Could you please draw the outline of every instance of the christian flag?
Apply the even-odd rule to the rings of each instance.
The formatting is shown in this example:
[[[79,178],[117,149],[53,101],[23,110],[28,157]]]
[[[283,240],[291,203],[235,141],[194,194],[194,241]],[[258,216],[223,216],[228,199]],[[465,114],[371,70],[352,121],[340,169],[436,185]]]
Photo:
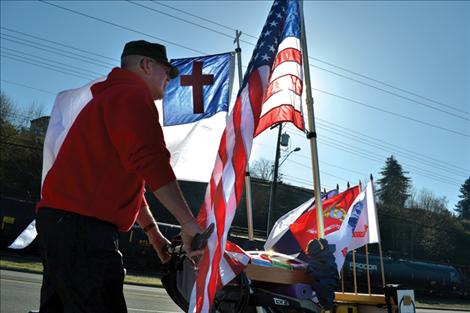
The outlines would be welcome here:
[[[198,214],[198,221],[203,229],[214,222],[215,230],[209,239],[203,256],[199,264],[197,280],[193,288],[189,309],[190,312],[209,312],[216,292],[223,284],[221,277],[220,265],[224,255],[228,232],[234,217],[236,209],[242,195],[246,165],[250,156],[254,135],[271,124],[275,118],[270,118],[261,126],[260,116],[263,109],[263,102],[268,103],[270,109],[264,111],[265,115],[277,106],[286,104],[282,95],[286,94],[291,95],[290,99],[300,99],[301,89],[301,63],[300,42],[301,26],[299,0],[293,1],[275,1],[272,7],[257,44],[245,75],[233,109],[227,118],[227,126],[222,136],[215,164],[209,184],[207,188],[204,202]],[[287,105],[295,106],[291,100]],[[282,79],[285,75],[289,79]]]
[[[226,125],[226,118],[230,103],[230,97],[233,78],[234,58],[233,52],[215,55],[171,60],[172,64],[180,70],[180,76],[170,81],[165,90],[163,101],[157,104],[160,113],[160,119],[167,147],[171,154],[171,164],[176,176],[180,180],[204,182],[209,182],[221,137]]]

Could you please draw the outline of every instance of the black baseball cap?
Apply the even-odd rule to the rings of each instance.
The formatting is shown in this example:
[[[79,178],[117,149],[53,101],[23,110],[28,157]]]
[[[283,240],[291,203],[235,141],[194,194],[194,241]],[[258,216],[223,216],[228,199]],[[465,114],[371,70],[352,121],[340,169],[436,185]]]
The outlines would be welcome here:
[[[129,55],[139,55],[148,57],[153,59],[161,63],[170,67],[171,69],[169,74],[171,79],[176,78],[179,74],[178,69],[169,63],[166,53],[166,46],[156,43],[151,43],[144,40],[139,40],[137,41],[132,41],[125,44],[121,57],[122,58]]]

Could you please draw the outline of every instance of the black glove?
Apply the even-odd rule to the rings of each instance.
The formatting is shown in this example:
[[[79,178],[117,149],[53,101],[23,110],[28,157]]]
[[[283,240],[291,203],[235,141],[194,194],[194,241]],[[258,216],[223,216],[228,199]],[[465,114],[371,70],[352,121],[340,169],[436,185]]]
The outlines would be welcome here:
[[[332,308],[334,299],[335,297],[334,290],[338,288],[339,284],[339,277],[334,255],[335,249],[335,245],[329,245],[326,239],[317,239],[310,242],[307,249],[308,263],[306,271],[313,279],[312,287],[315,291],[320,304],[324,308],[328,310]]]

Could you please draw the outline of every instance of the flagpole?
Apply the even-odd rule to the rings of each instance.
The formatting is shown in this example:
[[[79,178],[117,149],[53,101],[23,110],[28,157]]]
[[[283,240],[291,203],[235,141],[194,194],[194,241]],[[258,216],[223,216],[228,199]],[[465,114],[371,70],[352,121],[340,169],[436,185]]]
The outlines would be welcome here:
[[[356,250],[353,250],[352,253],[353,271],[353,275],[354,289],[354,293],[357,294],[357,283],[356,266],[355,258],[356,256]]]
[[[365,252],[366,268],[367,283],[368,291],[369,296],[371,293],[370,277],[369,264],[369,256],[368,249],[368,245],[366,242],[365,248]],[[362,193],[362,184],[360,180],[359,181],[359,188]]]
[[[370,273],[369,268],[369,259],[368,244],[365,245],[366,263],[366,270],[367,276],[368,292],[369,296],[371,293]]]
[[[383,258],[381,242],[380,233],[380,229],[378,228],[378,232],[377,230],[378,235],[379,255],[381,268],[382,280],[382,286],[384,289],[385,285],[385,278],[384,269]],[[374,197],[373,196],[374,205],[374,209],[376,209],[375,193],[375,189],[374,185],[373,178],[372,174],[370,174],[370,180]],[[378,215],[376,211],[377,223],[377,228],[378,226],[379,228],[378,221]]]
[[[301,10],[301,39],[303,63],[305,77],[306,93],[306,102],[308,114],[308,120],[309,132],[307,133],[307,137],[310,141],[311,158],[314,184],[314,191],[315,205],[317,216],[317,238],[324,238],[324,232],[323,213],[321,195],[321,191],[317,145],[314,114],[313,104],[313,100],[310,77],[307,46],[306,34],[303,10],[303,1],[300,1]]]
[[[341,284],[341,290],[343,294],[345,292],[344,285],[344,267],[345,266],[341,267],[341,278],[340,276]],[[337,182],[336,186],[336,190],[338,194],[339,192],[339,185]]]
[[[245,174],[245,188],[246,204],[247,220],[248,238],[249,242],[254,240],[253,222],[252,211],[252,200],[251,183],[249,167],[249,163],[247,162]],[[243,81],[242,73],[241,52],[240,43],[239,39],[242,33],[241,31],[236,30],[235,40],[234,41],[237,45],[235,51],[237,55],[238,74],[239,82],[239,89],[242,85]]]

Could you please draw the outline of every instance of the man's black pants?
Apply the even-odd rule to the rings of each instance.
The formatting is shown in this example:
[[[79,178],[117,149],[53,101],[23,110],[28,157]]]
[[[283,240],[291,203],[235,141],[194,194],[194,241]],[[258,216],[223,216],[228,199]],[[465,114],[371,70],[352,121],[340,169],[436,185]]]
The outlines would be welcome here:
[[[58,312],[115,313],[127,312],[123,291],[124,270],[121,255],[118,244],[118,232],[117,227],[109,223],[77,214],[50,208],[40,208],[36,219],[36,223],[43,259],[44,270],[41,297],[40,313]]]

